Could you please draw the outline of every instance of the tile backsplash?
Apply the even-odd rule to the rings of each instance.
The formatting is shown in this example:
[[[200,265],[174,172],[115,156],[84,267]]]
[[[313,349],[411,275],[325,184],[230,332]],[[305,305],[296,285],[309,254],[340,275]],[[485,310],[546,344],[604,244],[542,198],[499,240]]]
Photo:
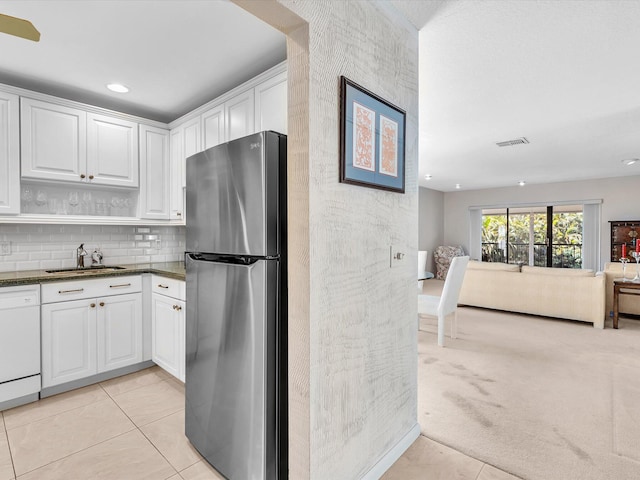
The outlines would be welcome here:
[[[90,255],[96,247],[102,251],[104,265],[117,265],[137,263],[174,261],[183,260],[185,245],[185,227],[141,226],[57,225],[0,224],[0,237],[0,272],[60,268],[71,268],[76,266],[76,250],[83,242],[85,249]],[[7,249],[11,252],[5,255]]]

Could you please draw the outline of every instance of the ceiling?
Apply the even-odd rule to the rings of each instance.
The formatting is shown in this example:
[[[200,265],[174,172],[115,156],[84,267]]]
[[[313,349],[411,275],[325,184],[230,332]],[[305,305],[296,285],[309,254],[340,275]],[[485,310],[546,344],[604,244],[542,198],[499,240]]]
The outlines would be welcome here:
[[[464,190],[514,186],[521,180],[531,184],[634,175],[640,175],[640,162],[628,167],[621,161],[640,157],[640,64],[637,60],[640,43],[640,2],[615,0],[460,0],[454,1],[398,0],[391,2],[420,29],[420,185],[442,191],[455,191],[456,183]],[[498,148],[495,143],[525,137],[529,144]],[[428,181],[423,177],[428,174],[433,177]]]
[[[168,123],[286,59],[285,36],[228,0],[65,0],[13,0],[0,2],[0,13],[30,20],[41,33],[41,41],[37,43],[0,33],[0,82],[104,107]],[[130,92],[125,94],[111,93],[105,86],[114,81],[130,87]]]
[[[440,191],[470,190],[515,185],[521,180],[533,184],[640,174],[640,162],[626,167],[621,161],[640,157],[640,63],[635,60],[640,42],[640,2],[620,0],[390,0],[391,4],[420,29],[420,185]],[[39,44],[0,33],[0,83],[14,85],[165,122],[169,122],[285,59],[286,53],[284,36],[227,0],[13,0],[0,2],[0,13],[30,19],[43,35]],[[132,90],[125,95],[108,92],[104,85],[115,81],[126,84]],[[495,143],[526,136],[530,144],[500,148]]]

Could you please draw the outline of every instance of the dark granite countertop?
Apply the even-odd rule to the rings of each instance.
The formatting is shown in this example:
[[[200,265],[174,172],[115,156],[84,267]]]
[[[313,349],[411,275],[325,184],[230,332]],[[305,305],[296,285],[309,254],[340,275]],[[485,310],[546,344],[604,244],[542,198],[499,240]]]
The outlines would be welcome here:
[[[38,270],[7,272],[0,272],[0,287],[45,283],[74,280],[85,278],[109,277],[136,274],[151,273],[184,281],[186,276],[184,262],[163,262],[161,263],[151,263],[120,265],[123,268],[119,270],[84,269],[79,271],[48,273],[44,270]]]

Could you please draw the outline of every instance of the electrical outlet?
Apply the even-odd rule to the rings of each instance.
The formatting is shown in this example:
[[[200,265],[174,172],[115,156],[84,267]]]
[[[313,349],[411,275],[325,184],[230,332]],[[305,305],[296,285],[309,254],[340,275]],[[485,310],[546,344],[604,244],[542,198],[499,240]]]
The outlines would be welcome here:
[[[400,251],[402,248],[396,245],[390,245],[390,268],[393,268],[399,266],[404,262],[405,254],[404,252]]]
[[[0,241],[0,256],[4,256],[12,254],[11,253],[11,242],[9,241]]]

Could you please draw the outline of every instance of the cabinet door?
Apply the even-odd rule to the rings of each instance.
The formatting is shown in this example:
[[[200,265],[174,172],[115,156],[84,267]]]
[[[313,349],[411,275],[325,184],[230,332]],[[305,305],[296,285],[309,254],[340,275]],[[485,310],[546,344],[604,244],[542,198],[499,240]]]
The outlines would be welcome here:
[[[258,132],[267,130],[271,130],[285,134],[287,133],[287,72],[283,72],[267,80],[255,88],[255,130]]]
[[[0,91],[0,214],[20,214],[20,165],[19,126],[19,96]]]
[[[183,129],[179,127],[170,131],[170,219],[184,219],[183,174],[185,160],[184,155],[184,146]]]
[[[22,176],[28,178],[72,181],[77,182],[82,181],[81,175],[85,175],[86,157],[86,113],[80,110],[50,103],[22,97],[21,102],[21,154]]]
[[[104,115],[89,113],[87,117],[87,160],[86,177],[91,183],[109,185],[138,187],[138,124],[136,123]]]
[[[98,298],[97,303],[97,372],[102,372],[142,362],[142,293],[137,293]]]
[[[182,187],[186,187],[186,173],[185,162],[188,157],[202,151],[201,138],[201,132],[200,117],[191,120],[183,125],[183,142],[184,147],[183,158],[181,166],[182,183]]]
[[[170,212],[170,173],[169,150],[169,131],[162,129],[140,124],[140,217],[151,219],[168,219]]]
[[[96,301],[88,299],[42,305],[41,311],[42,331],[42,387],[47,387],[83,378],[97,373],[96,360]]]
[[[207,149],[225,142],[225,108],[223,103],[210,109],[202,115],[202,122],[203,150]]]
[[[167,372],[184,381],[185,347],[184,302],[162,295],[153,293],[152,298],[152,360]]]
[[[197,117],[171,130],[171,163],[170,210],[170,218],[179,220],[184,218],[184,202],[183,189],[186,185],[186,158],[201,151],[201,130],[200,117]]]
[[[254,91],[252,89],[231,99],[225,103],[226,133],[227,142],[250,134],[255,133],[254,102]]]

